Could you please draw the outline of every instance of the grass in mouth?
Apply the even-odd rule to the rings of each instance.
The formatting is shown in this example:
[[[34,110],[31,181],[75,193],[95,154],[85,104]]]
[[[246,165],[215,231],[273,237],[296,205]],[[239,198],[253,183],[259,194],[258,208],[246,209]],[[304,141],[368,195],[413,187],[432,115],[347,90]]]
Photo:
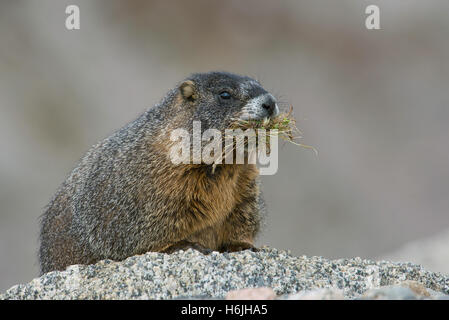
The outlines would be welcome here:
[[[231,129],[240,129],[244,130],[248,129],[265,129],[267,141],[266,142],[267,148],[269,151],[270,136],[277,136],[283,140],[305,148],[313,150],[317,155],[317,151],[314,147],[294,141],[302,138],[302,134],[296,125],[296,121],[292,114],[293,112],[293,107],[291,106],[289,110],[281,113],[277,116],[273,118],[265,118],[262,120],[249,120],[235,119],[231,124]],[[257,137],[257,130],[256,131],[256,139]],[[271,130],[278,130],[276,131],[269,131]]]
[[[243,132],[247,129],[255,129],[256,141],[258,141],[258,133],[257,129],[266,129],[266,151],[270,154],[270,137],[275,136],[279,137],[283,140],[304,148],[313,150],[317,155],[317,151],[314,147],[300,143],[294,140],[302,138],[302,134],[296,125],[296,121],[292,114],[293,112],[293,107],[291,106],[289,110],[281,113],[277,116],[273,118],[265,118],[262,120],[251,120],[233,119],[229,128],[235,130],[240,128]],[[222,161],[229,155],[234,156],[234,150],[240,150],[238,147],[244,147],[246,143],[245,139],[241,139],[238,146],[235,140],[231,138],[232,143],[224,146],[223,154],[217,155]],[[214,172],[217,165],[215,162],[212,167],[212,172]]]

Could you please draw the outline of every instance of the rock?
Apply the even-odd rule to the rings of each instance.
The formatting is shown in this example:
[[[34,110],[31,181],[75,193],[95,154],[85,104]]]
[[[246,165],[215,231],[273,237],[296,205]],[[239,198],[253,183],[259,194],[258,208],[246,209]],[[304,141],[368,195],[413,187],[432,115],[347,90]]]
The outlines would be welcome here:
[[[398,284],[402,287],[405,287],[410,289],[415,295],[426,297],[430,297],[431,295],[427,289],[421,284],[419,282],[408,280],[409,281],[404,281]]]
[[[430,272],[417,265],[406,263],[377,262],[358,258],[331,260],[320,257],[295,257],[284,251],[266,247],[257,252],[246,250],[241,252],[220,254],[216,251],[206,256],[195,250],[179,251],[172,254],[150,253],[129,258],[121,262],[106,260],[87,266],[75,265],[62,272],[50,272],[25,284],[16,285],[0,296],[0,299],[134,299],[225,298],[229,291],[250,288],[270,287],[279,298],[300,298],[304,299],[343,298],[349,299],[364,298],[394,297],[403,298],[445,298],[449,292],[449,277],[438,273]],[[392,291],[384,287],[405,288],[407,289]],[[380,288],[387,291],[377,292],[369,290]],[[416,288],[411,290],[411,282]],[[330,289],[319,291],[315,289]],[[429,292],[429,297],[423,292]],[[418,290],[425,290],[418,294]]]
[[[340,300],[344,299],[344,295],[342,290],[335,288],[325,288],[323,289],[316,289],[308,291],[305,291],[291,295],[287,296],[286,299],[291,300]]]
[[[440,299],[449,298],[449,296],[427,289],[420,283],[416,281],[407,280],[405,281],[401,281],[394,285],[370,289],[361,295],[356,299],[371,300],[405,300],[428,299]],[[291,300],[339,300],[344,299],[343,291],[337,288],[326,288],[324,289],[317,289],[309,291],[306,291],[287,296],[286,299]]]
[[[415,300],[421,297],[413,292],[410,288],[400,286],[396,287],[391,286],[387,286],[382,288],[372,289],[364,293],[361,298],[363,299],[376,300]]]
[[[237,290],[230,291],[226,296],[226,300],[272,300],[276,298],[276,295],[274,291],[270,288],[263,287],[261,288],[249,288]]]

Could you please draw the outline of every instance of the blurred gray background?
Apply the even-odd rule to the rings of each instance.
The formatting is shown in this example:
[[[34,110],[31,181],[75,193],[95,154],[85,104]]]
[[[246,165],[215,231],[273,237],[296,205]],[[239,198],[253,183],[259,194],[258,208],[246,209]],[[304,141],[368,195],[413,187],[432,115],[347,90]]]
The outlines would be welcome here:
[[[306,144],[317,147],[319,154],[288,144],[281,148],[278,174],[262,178],[269,211],[264,231],[257,243],[291,250],[296,255],[320,255],[331,258],[359,256],[372,259],[389,254],[414,241],[438,234],[449,227],[449,34],[449,1],[345,1],[325,0],[289,1],[123,1],[2,0],[0,7],[0,291],[37,276],[38,218],[54,192],[89,147],[133,119],[164,96],[169,88],[192,72],[225,70],[255,77],[282,100],[284,106],[292,105]],[[65,7],[70,4],[80,5],[82,29],[68,32],[65,27]],[[379,5],[381,30],[366,30],[365,25],[365,7],[370,4]],[[400,258],[419,263],[419,252],[411,250]],[[449,268],[441,263],[431,267],[448,272]],[[449,241],[438,248],[445,254]]]

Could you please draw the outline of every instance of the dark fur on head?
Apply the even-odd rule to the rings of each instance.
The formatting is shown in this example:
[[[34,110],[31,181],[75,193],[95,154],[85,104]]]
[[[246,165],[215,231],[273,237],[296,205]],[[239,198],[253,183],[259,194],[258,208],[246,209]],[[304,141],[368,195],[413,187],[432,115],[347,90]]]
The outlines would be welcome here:
[[[148,110],[138,118],[91,148],[57,191],[42,217],[40,238],[41,242],[39,254],[42,273],[64,269],[71,264],[91,264],[103,259],[121,260],[133,255],[149,251],[170,252],[180,248],[192,247],[204,250],[234,251],[252,247],[260,225],[263,202],[260,194],[257,169],[255,165],[220,165],[212,175],[207,165],[174,165],[169,159],[168,150],[170,131],[177,128],[191,129],[193,120],[201,120],[202,130],[213,128],[224,130],[233,118],[244,114],[256,117],[263,117],[267,109],[258,106],[272,97],[253,79],[223,72],[213,72],[202,74],[194,74],[171,90],[161,102]],[[220,97],[223,92],[229,93],[231,97]]]

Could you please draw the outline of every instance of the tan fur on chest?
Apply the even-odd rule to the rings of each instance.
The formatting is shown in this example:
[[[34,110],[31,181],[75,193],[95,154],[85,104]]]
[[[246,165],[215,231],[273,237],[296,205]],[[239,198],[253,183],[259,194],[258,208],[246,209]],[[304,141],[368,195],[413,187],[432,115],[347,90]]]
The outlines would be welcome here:
[[[160,140],[151,144],[154,150],[162,156],[167,156],[168,161],[163,163],[152,172],[152,176],[157,178],[154,182],[158,189],[158,193],[164,199],[169,199],[171,226],[173,241],[178,241],[188,239],[198,242],[209,248],[213,248],[225,238],[226,231],[224,227],[224,222],[232,213],[235,207],[241,203],[256,191],[254,182],[259,173],[256,165],[246,164],[218,165],[214,173],[204,165],[185,164],[175,165],[169,162],[168,154],[171,143],[166,141],[162,136]]]
[[[212,174],[200,166],[190,165],[180,165],[174,171],[172,167],[169,174],[162,182],[162,189],[166,196],[174,199],[183,206],[180,210],[180,215],[177,222],[183,224],[186,231],[193,233],[213,225],[218,225],[225,220],[227,216],[231,213],[235,206],[240,203],[245,196],[251,192],[252,184],[258,173],[258,168],[254,165],[222,165],[217,172]]]

